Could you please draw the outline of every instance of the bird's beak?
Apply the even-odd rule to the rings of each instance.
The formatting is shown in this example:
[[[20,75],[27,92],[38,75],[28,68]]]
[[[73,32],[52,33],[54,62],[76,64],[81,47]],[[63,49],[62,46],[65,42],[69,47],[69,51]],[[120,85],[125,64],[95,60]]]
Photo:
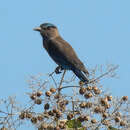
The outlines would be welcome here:
[[[32,30],[36,31],[41,31],[41,27],[37,27]]]

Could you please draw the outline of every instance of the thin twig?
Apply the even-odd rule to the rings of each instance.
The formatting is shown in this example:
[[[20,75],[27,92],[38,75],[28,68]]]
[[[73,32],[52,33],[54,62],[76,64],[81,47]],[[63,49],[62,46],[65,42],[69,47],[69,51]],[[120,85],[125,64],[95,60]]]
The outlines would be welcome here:
[[[55,80],[52,75],[49,75],[52,79],[56,87],[57,87],[57,84]]]
[[[66,70],[64,70],[61,80],[59,86],[59,92],[60,90],[62,86],[61,86],[66,72]]]
[[[103,77],[107,75],[111,72],[117,69],[119,66],[118,65],[114,67],[109,70],[105,73],[101,75],[95,79],[90,80],[89,84],[90,83],[94,83],[93,82],[97,81]]]
[[[56,72],[54,70],[53,72],[48,75],[51,76]]]
[[[80,88],[80,86],[63,86],[65,87],[61,87],[60,90],[64,89],[65,88],[70,88],[73,87],[71,88],[77,87],[75,88]]]
[[[116,66],[112,68],[108,71],[96,78],[89,81],[91,82],[88,83],[92,83],[98,80],[107,75],[111,72],[118,68],[118,66]],[[72,87],[72,88],[76,87],[79,88],[80,86],[65,86],[61,88],[58,88],[61,90],[65,88],[71,88]]]

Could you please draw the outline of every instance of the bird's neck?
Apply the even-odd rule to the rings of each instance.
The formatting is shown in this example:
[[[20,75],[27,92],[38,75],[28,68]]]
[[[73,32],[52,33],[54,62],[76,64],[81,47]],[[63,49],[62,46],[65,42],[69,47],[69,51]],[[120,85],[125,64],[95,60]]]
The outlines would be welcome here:
[[[54,36],[50,36],[52,37],[45,36],[43,37],[43,41],[46,40],[44,41],[48,41],[56,39],[56,38],[60,36],[58,35]]]

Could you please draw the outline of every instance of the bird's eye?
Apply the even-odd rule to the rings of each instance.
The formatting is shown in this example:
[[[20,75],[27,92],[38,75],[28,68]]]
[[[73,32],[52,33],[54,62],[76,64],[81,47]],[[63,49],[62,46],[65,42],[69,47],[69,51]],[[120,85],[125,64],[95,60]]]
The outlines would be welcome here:
[[[52,28],[49,26],[46,28],[49,30]]]
[[[44,27],[43,30],[46,30],[48,28]]]

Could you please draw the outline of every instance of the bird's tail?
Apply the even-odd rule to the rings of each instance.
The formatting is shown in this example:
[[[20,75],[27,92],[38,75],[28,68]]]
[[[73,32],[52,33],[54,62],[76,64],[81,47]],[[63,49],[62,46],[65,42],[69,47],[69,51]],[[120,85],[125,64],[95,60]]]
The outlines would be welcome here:
[[[89,82],[88,78],[84,75],[82,71],[76,68],[73,68],[72,70],[79,79],[84,82],[88,83]]]

